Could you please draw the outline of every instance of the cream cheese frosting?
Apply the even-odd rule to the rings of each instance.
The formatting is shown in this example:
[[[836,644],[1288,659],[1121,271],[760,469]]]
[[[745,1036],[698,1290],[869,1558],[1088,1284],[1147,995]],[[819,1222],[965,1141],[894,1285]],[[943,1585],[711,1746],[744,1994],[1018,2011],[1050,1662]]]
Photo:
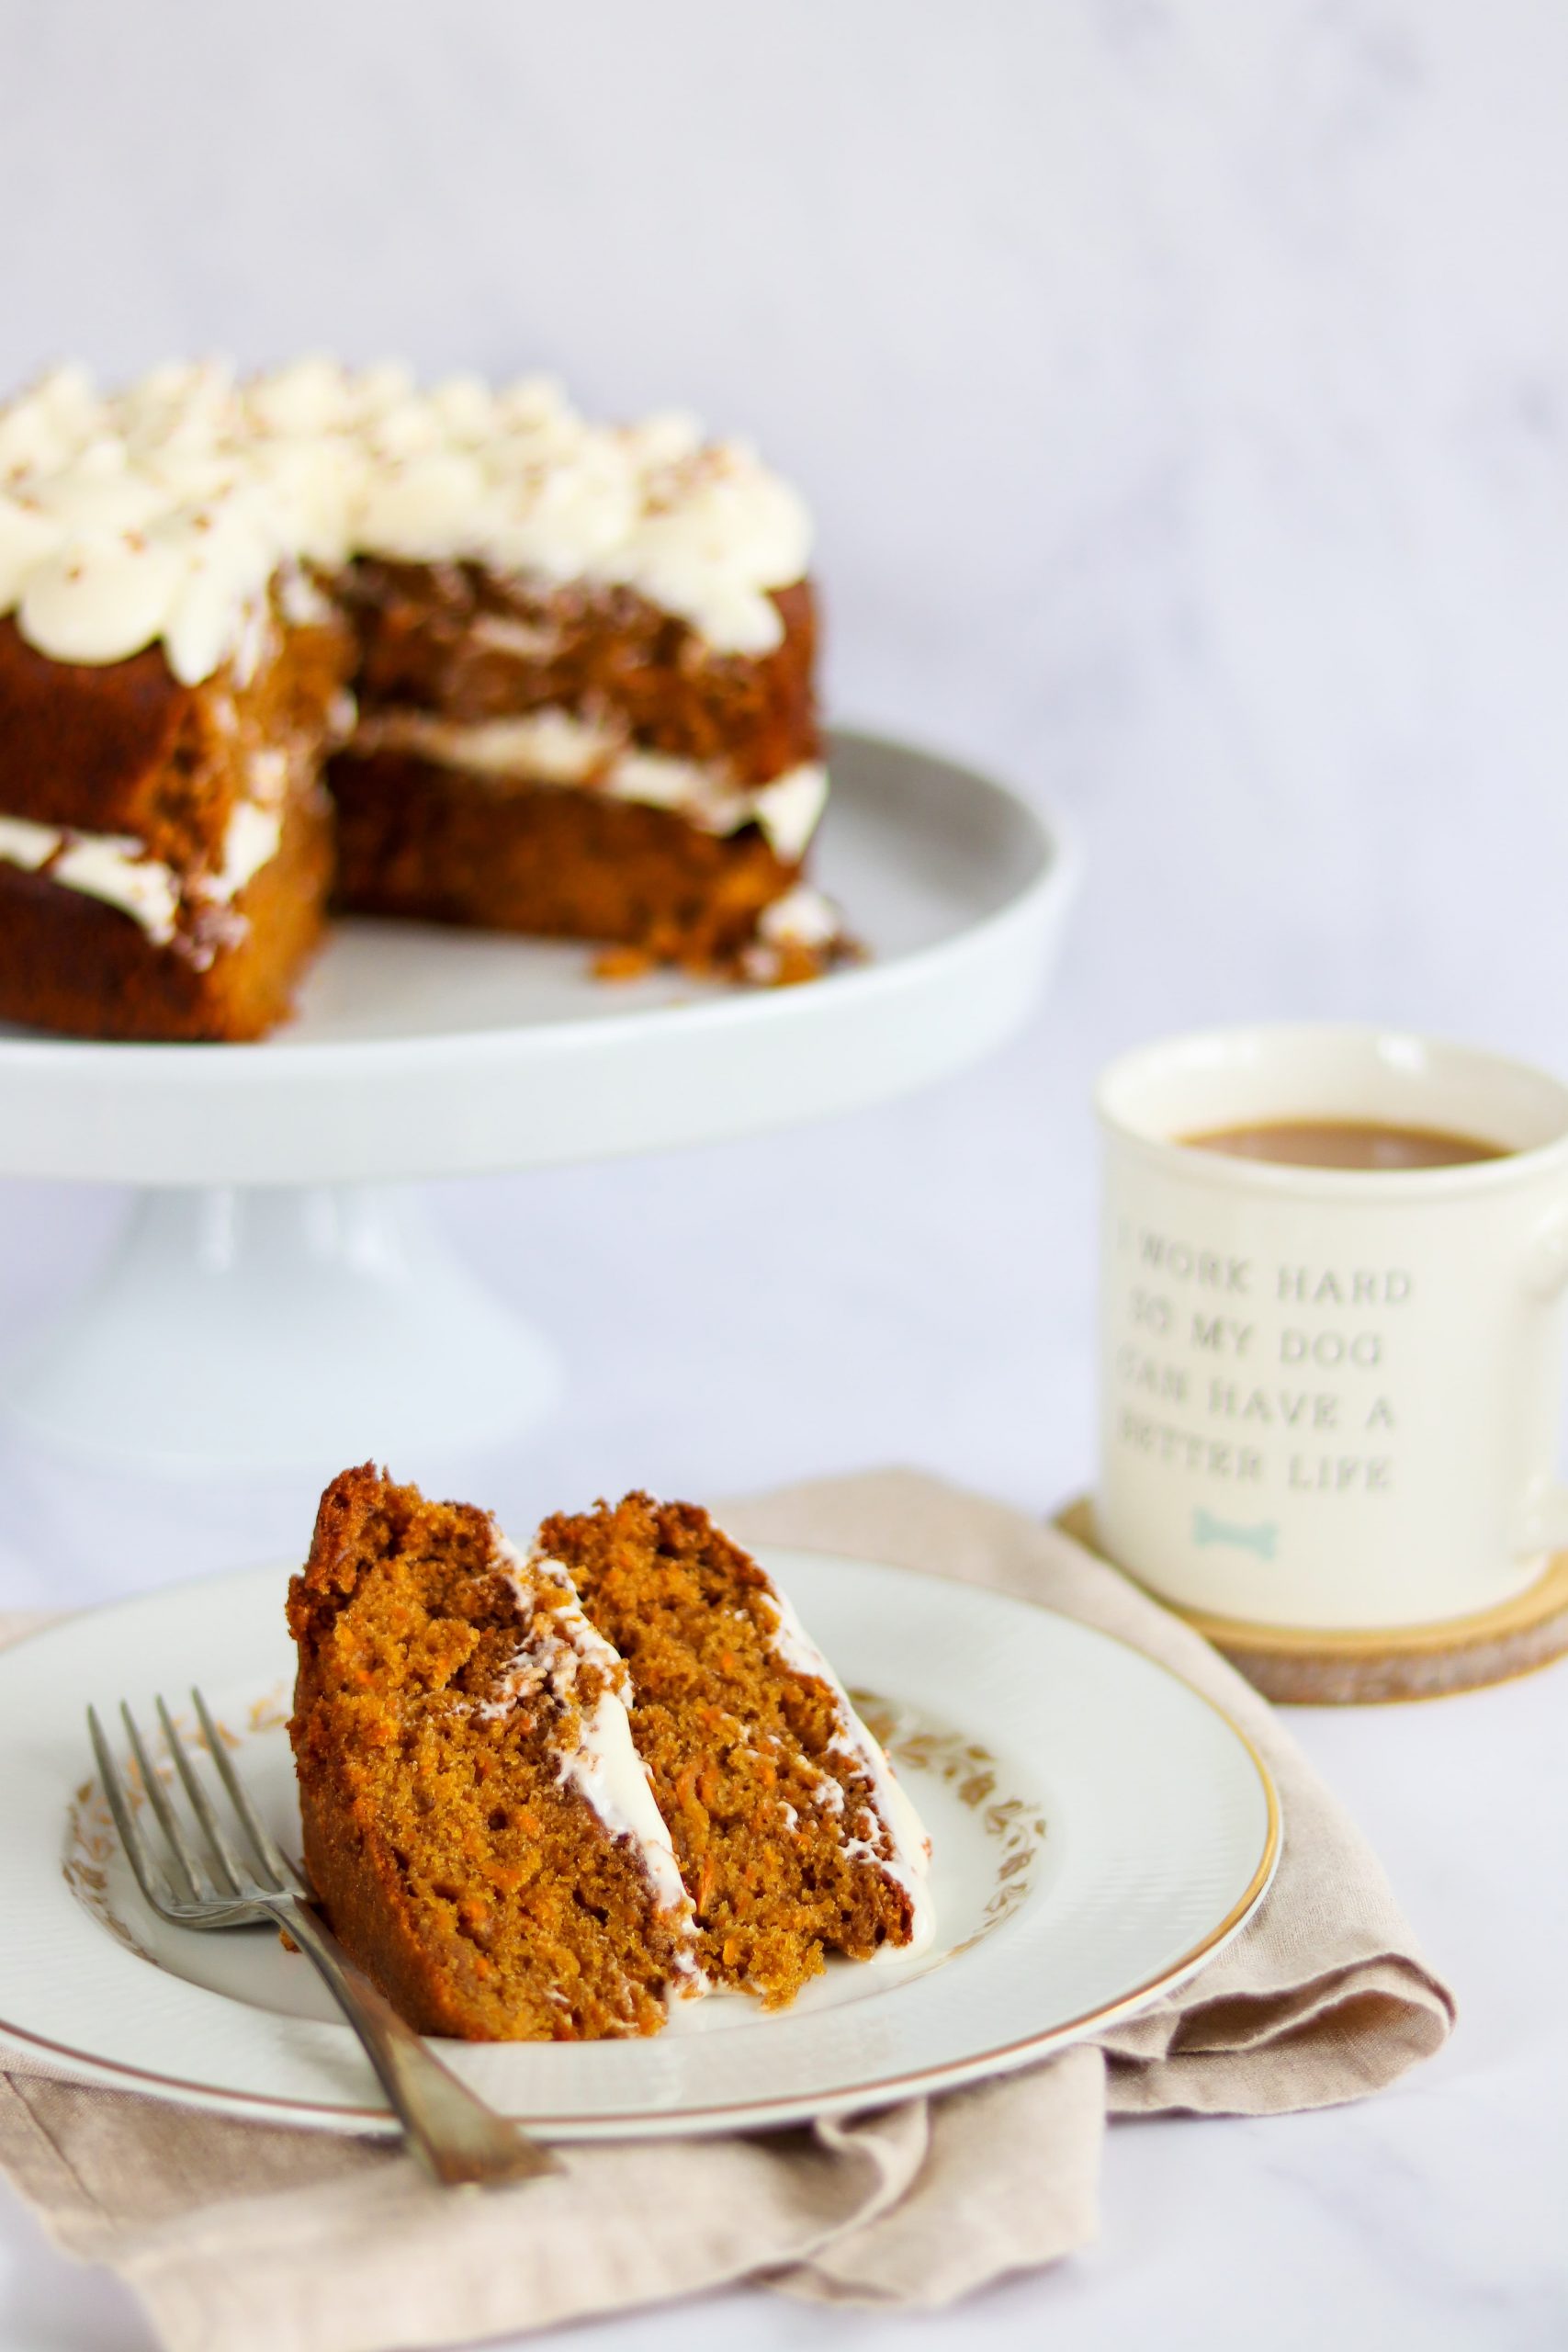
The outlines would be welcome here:
[[[911,1936],[905,1945],[882,1947],[871,1962],[909,1960],[928,1949],[935,1937],[935,1914],[929,1885],[931,1843],[911,1800],[896,1777],[881,1746],[861,1722],[843,1686],[823,1653],[807,1634],[791,1603],[774,1589],[771,1595],[778,1618],[772,1635],[774,1652],[788,1668],[824,1682],[836,1699],[846,1728],[831,1745],[871,1782],[877,1814],[887,1832],[892,1851],[884,1854],[878,1838],[859,1834],[857,1823],[846,1823],[848,1849],[862,1859],[877,1862],[905,1892],[911,1905]],[[823,1800],[837,1813],[845,1803],[840,1784],[830,1779],[825,1781]]]
[[[660,1908],[686,1919],[693,1949],[682,1956],[682,1973],[698,1988],[694,1925],[671,1842],[630,1732],[627,1670],[619,1654],[585,1617],[566,1567],[536,1551],[525,1557],[498,1530],[495,1540],[501,1568],[517,1600],[527,1635],[481,1713],[502,1713],[545,1681],[561,1697],[573,1695],[580,1666],[591,1663],[601,1671],[604,1684],[592,1708],[580,1713],[577,1744],[561,1760],[560,1778],[585,1799],[613,1837],[634,1842]],[[548,1588],[549,1611],[536,1611],[535,1595],[541,1582]]]
[[[499,1561],[528,1627],[527,1637],[482,1712],[502,1712],[546,1680],[563,1694],[572,1690],[581,1662],[592,1660],[604,1676],[604,1687],[592,1713],[581,1718],[578,1747],[562,1760],[561,1774],[582,1792],[614,1835],[637,1841],[661,1908],[691,1912],[670,1835],[630,1732],[630,1677],[620,1654],[592,1623],[581,1608],[569,1568],[536,1546],[525,1556],[497,1530]],[[929,1885],[931,1840],[880,1745],[861,1722],[840,1680],[785,1597],[769,1587],[775,1616],[771,1645],[786,1668],[823,1681],[833,1694],[843,1727],[831,1746],[871,1784],[874,1805],[843,1825],[850,1854],[877,1863],[907,1894],[912,1910],[908,1942],[878,1950],[870,1964],[916,1958],[934,1941],[936,1919]],[[847,1805],[843,1787],[831,1774],[824,1774],[818,1798],[840,1814]],[[541,1579],[550,1587],[549,1631],[541,1626],[533,1597]],[[692,1958],[689,1992],[719,1992]]]
[[[352,371],[323,358],[241,381],[218,364],[163,367],[117,393],[101,394],[81,368],[61,368],[0,409],[0,611],[13,610],[27,641],[57,661],[118,662],[161,639],[173,673],[194,685],[234,655],[275,575],[309,564],[338,568],[357,553],[407,560],[468,560],[556,583],[578,580],[631,588],[689,623],[716,654],[761,655],[780,643],[784,627],[769,593],[803,578],[810,557],[810,521],[797,494],[740,442],[708,442],[689,416],[664,413],[625,427],[587,423],[551,379],[535,377],[498,389],[464,375],[422,390],[396,366]]]
[[[153,943],[166,945],[175,935],[179,904],[179,880],[169,866],[148,858],[144,844],[135,837],[83,832],[0,815],[0,860],[32,872],[46,871],[50,882],[108,902],[132,917]]]
[[[635,748],[612,722],[589,719],[558,707],[547,707],[523,716],[464,723],[412,708],[388,708],[363,718],[353,745],[356,754],[396,750],[485,777],[502,788],[510,781],[598,789],[612,797],[670,808],[705,831],[726,836],[754,821],[781,859],[792,864],[802,856],[821,817],[829,786],[826,769],[818,763],[803,763],[761,786],[739,786],[724,762],[695,762]]]
[[[841,919],[831,899],[813,886],[802,880],[762,910],[758,919],[756,939],[743,952],[740,967],[748,978],[760,985],[770,985],[780,978],[790,948],[815,951],[837,944],[847,947]]]
[[[841,921],[831,900],[813,886],[802,881],[761,910],[758,924],[759,941],[764,944],[821,947],[830,944],[841,936]]]
[[[249,795],[234,803],[225,828],[218,866],[184,876],[149,854],[146,843],[136,836],[97,833],[0,814],[0,861],[45,876],[52,885],[102,899],[131,917],[154,944],[166,945],[179,938],[182,950],[197,966],[210,962],[214,942],[200,933],[181,937],[182,903],[188,900],[197,914],[222,915],[250,881],[276,855],[281,844],[289,763],[286,750],[269,747],[252,753],[248,772]]]

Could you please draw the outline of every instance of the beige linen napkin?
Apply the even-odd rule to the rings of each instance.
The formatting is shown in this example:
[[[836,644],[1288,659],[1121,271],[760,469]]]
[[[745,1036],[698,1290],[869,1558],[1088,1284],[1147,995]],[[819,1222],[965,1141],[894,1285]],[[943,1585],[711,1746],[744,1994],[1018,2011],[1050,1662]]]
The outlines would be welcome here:
[[[743,1539],[834,1550],[953,1577],[1046,1603],[1142,1647],[1223,1704],[1269,1759],[1283,1801],[1284,1853],[1272,1891],[1245,1931],[1176,1996],[1103,2037],[1012,2078],[812,2130],[719,2141],[571,2148],[566,2176],[491,2196],[444,2196],[392,2147],[209,2117],[17,2068],[0,2078],[0,2163],[67,2254],[112,2266],[140,2297],[171,2352],[367,2352],[456,2343],[620,2311],[749,2278],[801,2296],[929,2309],[1010,2272],[1047,2264],[1091,2239],[1105,2113],[1271,2113],[1349,2100],[1382,2086],[1442,2043],[1453,2018],[1450,1994],[1425,1965],[1374,1858],[1264,1702],[1197,1636],[1061,1532],[920,1475],[895,1472],[818,1483],[728,1507],[724,1522]]]

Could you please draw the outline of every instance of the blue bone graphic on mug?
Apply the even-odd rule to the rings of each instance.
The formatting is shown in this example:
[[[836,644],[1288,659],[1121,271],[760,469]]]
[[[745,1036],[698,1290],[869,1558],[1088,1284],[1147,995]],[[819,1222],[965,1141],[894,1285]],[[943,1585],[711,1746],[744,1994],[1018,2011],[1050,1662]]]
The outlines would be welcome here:
[[[1251,1550],[1264,1562],[1272,1562],[1279,1532],[1277,1522],[1270,1521],[1249,1526],[1240,1525],[1219,1519],[1203,1507],[1195,1507],[1192,1531],[1195,1543],[1201,1546],[1223,1544]]]

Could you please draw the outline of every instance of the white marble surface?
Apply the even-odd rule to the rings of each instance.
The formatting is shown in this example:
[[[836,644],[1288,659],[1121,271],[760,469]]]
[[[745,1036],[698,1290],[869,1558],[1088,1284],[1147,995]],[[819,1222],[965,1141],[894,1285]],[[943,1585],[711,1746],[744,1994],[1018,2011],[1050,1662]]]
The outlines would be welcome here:
[[[264,358],[311,343],[491,370],[547,363],[606,409],[679,399],[750,430],[806,483],[822,515],[836,708],[958,747],[1070,805],[1088,832],[1093,879],[1054,1001],[1004,1057],[924,1100],[762,1143],[440,1193],[457,1240],[563,1342],[573,1377],[568,1408],[527,1457],[451,1468],[511,1513],[637,1480],[701,1494],[892,1458],[918,1461],[1043,1510],[1090,1475],[1091,1072],[1126,1040],[1210,1018],[1323,1013],[1398,1018],[1568,1064],[1561,1023],[1568,838],[1568,319],[1561,257],[1568,190],[1568,17],[1553,0],[1109,0],[956,10],[931,0],[815,0],[765,15],[698,0],[567,12],[494,0],[183,6],[0,6],[0,206],[8,227],[0,378],[78,349],[112,372],[186,346]],[[1120,2127],[1110,2141],[1100,2245],[1074,2263],[921,2324],[736,2296],[572,2335],[608,2352],[728,2346],[1321,2345],[1544,2347],[1567,2338],[1563,1829],[1568,1812],[1567,1668],[1512,1688],[1416,1711],[1298,1716],[1319,1763],[1373,1835],[1433,1958],[1458,1986],[1462,2025],[1441,2060],[1370,2107],[1307,2119]],[[66,1473],[0,1442],[0,1604],[89,1598],[295,1544],[310,1499],[302,1484],[222,1500]],[[10,2209],[0,2215],[0,2346],[127,2352],[148,2340],[128,2300],[54,2259]],[[0,1341],[19,1340],[66,1292],[119,1211],[109,1194],[12,1186],[0,1194]]]

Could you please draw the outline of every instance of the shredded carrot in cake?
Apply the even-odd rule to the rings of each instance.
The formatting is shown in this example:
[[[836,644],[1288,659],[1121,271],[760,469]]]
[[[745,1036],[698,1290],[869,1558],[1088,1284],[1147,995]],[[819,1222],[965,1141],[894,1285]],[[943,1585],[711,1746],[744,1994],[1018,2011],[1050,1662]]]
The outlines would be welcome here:
[[[852,1748],[840,1700],[829,1683],[788,1665],[776,1645],[778,1608],[766,1574],[698,1508],[630,1494],[618,1506],[546,1521],[539,1548],[570,1570],[589,1617],[627,1661],[633,1685],[632,1727],[696,1911],[702,1966],[715,1979],[748,1988],[773,2007],[789,2003],[834,1951],[860,1959],[911,1939],[911,1897],[888,1867],[894,1842]]]
[[[423,2030],[471,2039],[570,2040],[654,2032],[665,2022],[667,1991],[689,1989],[695,1976],[688,1913],[661,1900],[635,1838],[616,1834],[573,1785],[567,1768],[618,1668],[600,1642],[584,1641],[570,1589],[502,1549],[490,1516],[467,1505],[432,1504],[366,1466],[339,1476],[323,1496],[309,1563],[289,1587],[288,1623],[300,1650],[293,1737],[310,1876],[339,1938],[405,2016]]]

